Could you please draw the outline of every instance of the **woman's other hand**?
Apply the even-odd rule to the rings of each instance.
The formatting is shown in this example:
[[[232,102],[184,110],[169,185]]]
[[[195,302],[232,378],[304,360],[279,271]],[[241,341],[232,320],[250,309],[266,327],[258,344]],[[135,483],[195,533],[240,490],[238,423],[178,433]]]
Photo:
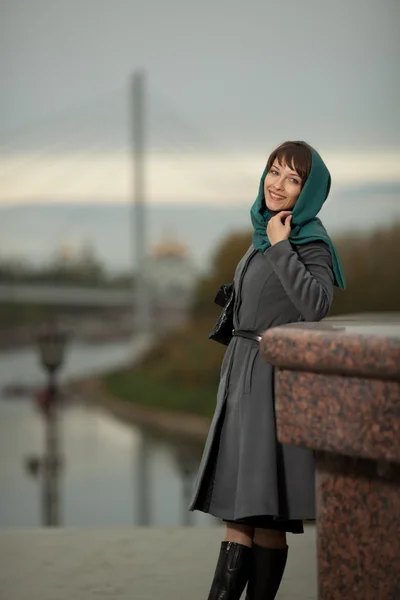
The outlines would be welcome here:
[[[268,237],[271,244],[271,246],[283,240],[288,239],[291,231],[291,221],[292,217],[290,211],[281,211],[276,215],[269,220],[266,231]]]

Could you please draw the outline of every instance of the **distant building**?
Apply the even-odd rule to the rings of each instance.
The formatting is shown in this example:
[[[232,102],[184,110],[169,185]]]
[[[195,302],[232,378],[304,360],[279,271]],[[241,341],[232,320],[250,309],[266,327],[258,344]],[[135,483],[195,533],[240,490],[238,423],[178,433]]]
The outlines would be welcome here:
[[[162,329],[177,325],[185,321],[188,315],[198,274],[191,261],[187,246],[175,240],[166,239],[157,244],[153,249],[150,256],[147,260],[145,272],[151,300],[152,312],[152,321],[157,323]]]

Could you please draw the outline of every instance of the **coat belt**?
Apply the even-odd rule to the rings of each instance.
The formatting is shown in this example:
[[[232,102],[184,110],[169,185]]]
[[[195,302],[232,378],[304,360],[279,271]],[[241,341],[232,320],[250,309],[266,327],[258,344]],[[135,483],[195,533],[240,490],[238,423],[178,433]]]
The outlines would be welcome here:
[[[232,332],[233,337],[241,337],[252,340],[257,342],[261,342],[262,336],[264,332],[259,332],[251,330],[235,330],[235,328]]]

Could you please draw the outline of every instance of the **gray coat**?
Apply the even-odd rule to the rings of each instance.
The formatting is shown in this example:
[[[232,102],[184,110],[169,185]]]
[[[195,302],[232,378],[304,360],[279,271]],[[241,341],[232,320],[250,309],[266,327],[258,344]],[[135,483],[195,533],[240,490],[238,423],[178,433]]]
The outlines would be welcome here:
[[[189,509],[203,511],[225,520],[236,520],[251,516],[270,515],[286,519],[315,519],[315,503],[314,456],[312,451],[278,443],[276,438],[274,404],[274,368],[260,357],[258,342],[235,336],[228,345],[222,364],[216,407],[199,470],[192,500]],[[285,239],[261,253],[251,246],[236,268],[234,279],[235,292],[234,329],[264,331],[271,327],[298,321],[319,321],[327,315],[332,301],[334,280],[331,257],[328,245],[323,242],[314,242],[301,246],[293,246]]]

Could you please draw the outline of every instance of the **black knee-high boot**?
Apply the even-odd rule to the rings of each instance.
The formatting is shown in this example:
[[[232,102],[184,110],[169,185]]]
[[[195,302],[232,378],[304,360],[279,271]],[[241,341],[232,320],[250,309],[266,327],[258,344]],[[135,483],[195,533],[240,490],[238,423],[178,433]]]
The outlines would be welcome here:
[[[259,546],[253,543],[252,550],[252,557],[247,591],[246,600],[274,600],[280,585],[282,579],[286,564],[288,552],[288,547],[284,548],[268,548]]]
[[[229,542],[225,541],[221,543],[220,552],[208,600],[240,600],[243,591],[248,580],[252,551],[250,547],[234,542]]]

